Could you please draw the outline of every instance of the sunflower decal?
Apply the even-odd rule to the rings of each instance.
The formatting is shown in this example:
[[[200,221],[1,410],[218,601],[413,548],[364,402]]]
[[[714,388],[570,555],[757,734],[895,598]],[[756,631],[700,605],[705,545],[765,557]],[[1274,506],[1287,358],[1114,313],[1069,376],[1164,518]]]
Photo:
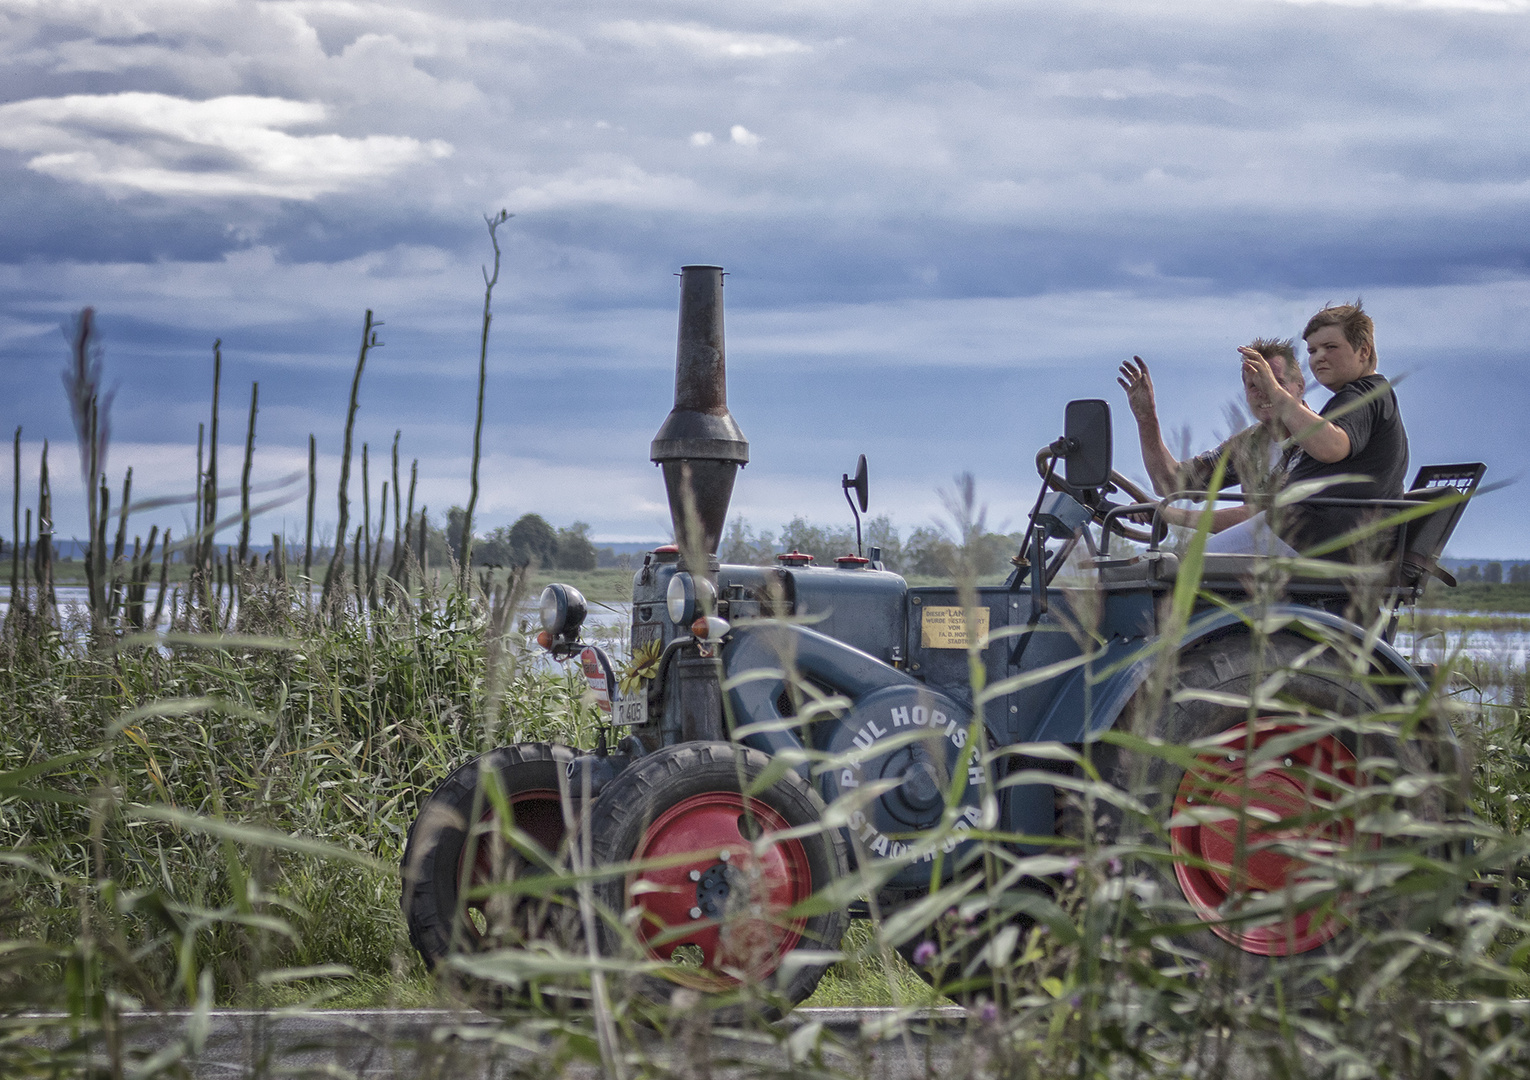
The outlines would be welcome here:
[[[623,669],[620,680],[620,691],[623,696],[635,693],[641,688],[643,682],[655,678],[662,651],[662,643],[657,639],[644,644],[636,649],[629,664]]]

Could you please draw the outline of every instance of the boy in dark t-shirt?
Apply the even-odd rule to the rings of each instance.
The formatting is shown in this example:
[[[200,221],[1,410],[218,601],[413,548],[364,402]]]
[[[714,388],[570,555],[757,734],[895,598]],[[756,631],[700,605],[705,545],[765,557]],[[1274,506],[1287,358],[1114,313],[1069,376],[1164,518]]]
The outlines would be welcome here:
[[[1364,479],[1332,485],[1317,494],[1321,497],[1360,499],[1393,499],[1401,497],[1409,456],[1408,443],[1395,394],[1387,380],[1378,373],[1373,322],[1358,303],[1326,307],[1310,319],[1303,333],[1310,355],[1309,365],[1316,380],[1335,395],[1317,414],[1281,386],[1263,355],[1244,348],[1244,375],[1259,386],[1270,399],[1277,416],[1293,437],[1297,451],[1288,463],[1287,484],[1356,474]],[[1288,508],[1276,524],[1283,539],[1299,551],[1355,529],[1376,512],[1363,507],[1322,506],[1300,503]],[[1356,557],[1353,550],[1337,557]]]

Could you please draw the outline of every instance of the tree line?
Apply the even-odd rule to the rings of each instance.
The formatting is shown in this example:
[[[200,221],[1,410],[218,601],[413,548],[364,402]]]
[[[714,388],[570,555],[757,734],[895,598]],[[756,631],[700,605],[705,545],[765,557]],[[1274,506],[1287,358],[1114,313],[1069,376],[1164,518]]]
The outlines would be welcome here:
[[[556,528],[538,514],[526,513],[509,526],[498,526],[484,535],[473,535],[470,564],[479,567],[516,567],[530,565],[540,569],[593,570],[599,565],[599,554],[589,535],[591,525],[578,521],[566,527]],[[466,517],[466,510],[458,505],[448,508],[444,530],[428,523],[426,531],[427,549],[436,565],[444,565],[447,554],[460,563],[463,544],[463,527]]]
[[[945,530],[932,526],[915,526],[905,538],[885,514],[863,522],[863,540],[868,558],[872,547],[879,548],[885,568],[896,573],[929,576],[949,576],[962,558],[977,576],[989,576],[1008,570],[1024,539],[1023,534],[987,532],[980,520],[967,530],[966,543],[960,543]],[[766,529],[757,533],[741,515],[732,518],[719,546],[718,556],[721,562],[750,565],[774,565],[777,554],[795,550],[812,556],[819,565],[831,565],[838,556],[857,553],[854,526],[828,526],[810,523],[799,515],[776,531]]]
[[[1530,584],[1530,563],[1511,564],[1506,570],[1502,563],[1497,561],[1492,561],[1481,564],[1460,565],[1454,573],[1459,582],[1478,582],[1490,584]]]

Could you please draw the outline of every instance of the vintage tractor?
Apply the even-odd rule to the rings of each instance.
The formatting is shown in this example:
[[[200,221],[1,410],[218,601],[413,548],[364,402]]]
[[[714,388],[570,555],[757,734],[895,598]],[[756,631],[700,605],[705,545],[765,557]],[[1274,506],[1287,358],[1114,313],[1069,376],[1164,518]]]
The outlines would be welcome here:
[[[1404,500],[1377,507],[1399,519],[1391,557],[1368,567],[1313,563],[1275,569],[1257,556],[1180,556],[1162,546],[1155,501],[1111,469],[1110,409],[1102,400],[1069,403],[1062,436],[1036,455],[1042,484],[1014,570],[1003,585],[912,587],[882,566],[877,547],[859,549],[826,568],[793,551],[772,566],[720,565],[715,554],[747,442],[726,406],[721,268],[683,267],[675,404],[652,443],[651,458],[662,470],[677,542],[649,551],[633,580],[630,661],[619,670],[601,649],[580,642],[586,602],[574,587],[553,584],[541,595],[541,644],[560,660],[578,660],[612,726],[594,753],[541,743],[508,745],[461,765],[424,801],[405,852],[403,902],[412,941],[429,964],[469,970],[475,957],[506,946],[534,954],[542,941],[585,955],[646,959],[639,989],[664,1001],[676,984],[721,993],[745,983],[767,988],[789,1007],[810,994],[852,916],[903,911],[970,868],[975,831],[1015,862],[1083,841],[1114,843],[1127,823],[1108,799],[1087,822],[1067,793],[1081,788],[1077,751],[1157,819],[1143,835],[1166,855],[1142,864],[1189,917],[1182,939],[1202,954],[1245,967],[1341,946],[1349,923],[1342,904],[1314,901],[1259,920],[1227,917],[1252,897],[1280,897],[1307,878],[1300,844],[1355,844],[1354,792],[1398,774],[1459,777],[1455,737],[1443,718],[1345,728],[1332,719],[1420,709],[1428,678],[1390,645],[1397,607],[1418,598],[1464,507],[1483,465],[1425,467]],[[1459,812],[1450,783],[1432,782],[1387,798],[1416,820],[1437,821]],[[1023,921],[1046,877],[1011,873],[1012,905],[989,901],[1000,922]],[[919,965],[928,975],[973,974],[971,948],[931,961],[928,946]],[[842,482],[854,513],[868,508],[865,459]],[[1154,739],[1195,749],[1190,758],[1132,751]],[[911,956],[944,912],[929,911],[930,930],[903,934],[897,945]],[[1138,540],[1132,550],[1111,554],[1112,532]],[[1133,732],[1145,742],[1100,738],[1113,730]],[[1285,672],[1274,690],[1258,686],[1274,670]]]

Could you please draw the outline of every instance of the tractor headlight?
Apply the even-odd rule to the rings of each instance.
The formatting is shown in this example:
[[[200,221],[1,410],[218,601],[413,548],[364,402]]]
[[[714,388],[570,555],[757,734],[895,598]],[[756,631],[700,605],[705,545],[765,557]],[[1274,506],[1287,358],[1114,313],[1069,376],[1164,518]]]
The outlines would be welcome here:
[[[696,599],[694,581],[689,573],[681,572],[675,574],[671,579],[666,591],[666,609],[670,622],[680,626],[685,626],[696,617]]]
[[[541,625],[553,638],[565,638],[575,636],[586,616],[587,610],[586,600],[580,592],[572,586],[554,583],[546,587],[541,595],[539,603]]]
[[[709,579],[696,577],[686,572],[679,572],[672,577],[666,592],[666,608],[670,621],[679,627],[687,627],[698,617],[715,609],[716,592]]]

